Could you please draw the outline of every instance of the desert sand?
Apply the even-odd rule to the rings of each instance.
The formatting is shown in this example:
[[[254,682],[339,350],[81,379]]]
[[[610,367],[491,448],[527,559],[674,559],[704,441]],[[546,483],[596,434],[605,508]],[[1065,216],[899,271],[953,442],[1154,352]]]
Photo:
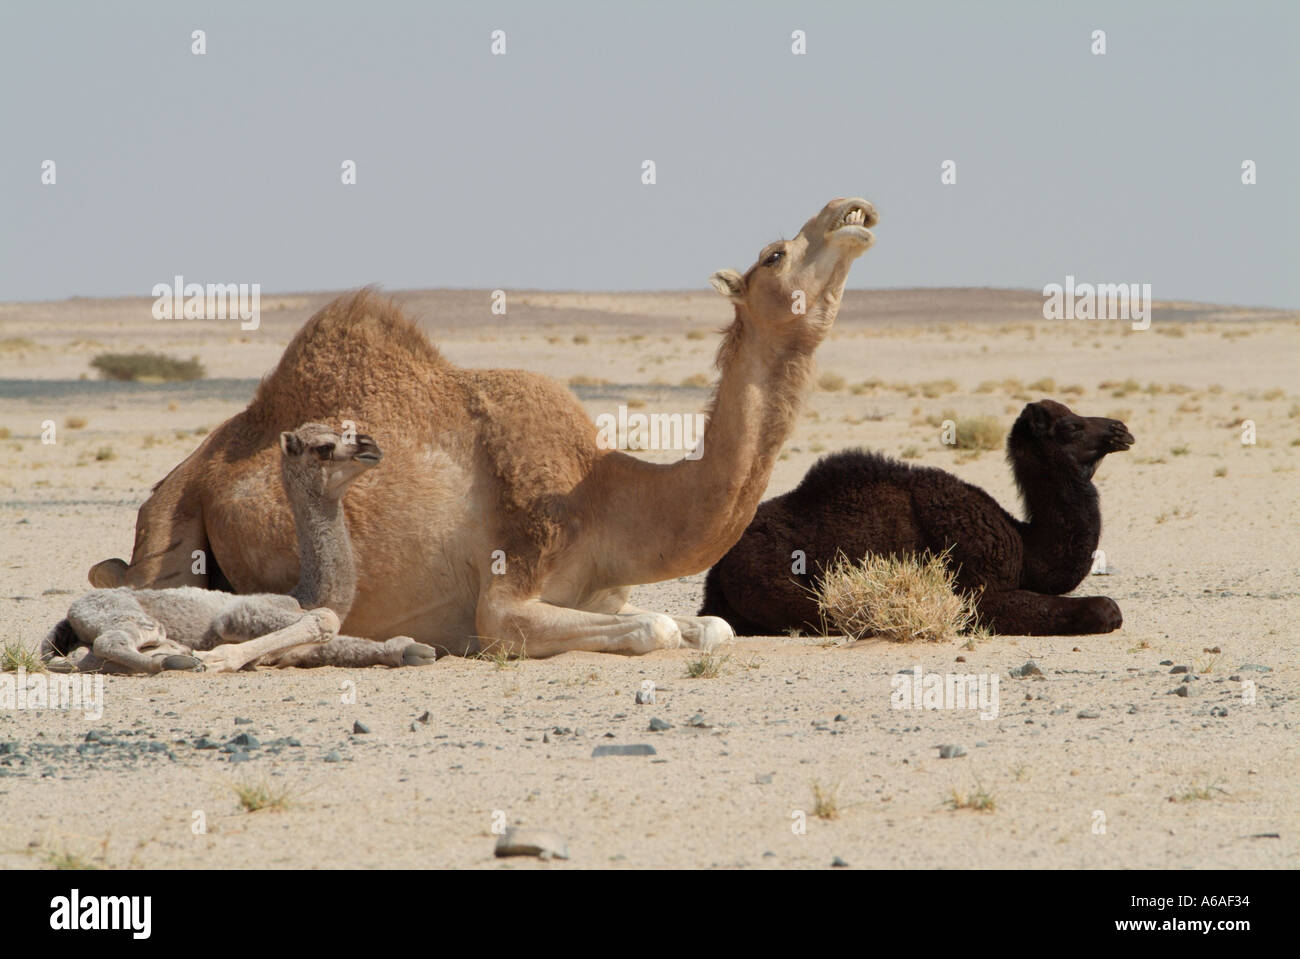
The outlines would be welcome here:
[[[1300,861],[1296,648],[1300,438],[1300,316],[1282,311],[1158,302],[1150,330],[1133,331],[1125,321],[1044,321],[1037,292],[985,290],[852,290],[819,357],[820,379],[770,481],[769,496],[790,489],[820,454],[860,445],[954,471],[1016,510],[1015,490],[1000,451],[969,454],[940,444],[939,423],[948,416],[994,415],[1007,429],[1026,400],[1055,397],[1082,414],[1121,417],[1138,439],[1133,451],[1108,457],[1098,474],[1108,575],[1089,576],[1076,593],[1113,596],[1125,615],[1124,628],[1106,636],[960,639],[922,646],[801,636],[743,639],[726,648],[717,677],[689,678],[689,649],[628,658],[581,653],[528,662],[446,659],[424,669],[317,670],[105,678],[103,717],[46,709],[0,709],[0,864],[9,867],[686,867],[855,868],[1295,867]],[[130,555],[136,511],[153,484],[194,448],[202,434],[241,408],[299,325],[333,294],[263,296],[260,329],[241,332],[236,321],[154,321],[147,298],[0,304],[0,596],[5,640],[37,645],[101,558]],[[697,412],[707,403],[712,355],[730,309],[712,292],[625,294],[511,292],[505,317],[491,314],[489,291],[416,291],[397,294],[453,362],[540,370],[570,383],[589,411]],[[894,710],[893,677],[914,665],[927,673],[999,676],[997,718],[968,709]],[[209,378],[192,384],[105,384],[88,366],[96,353],[142,349],[202,359]],[[569,861],[493,858],[494,830],[504,824],[549,829],[568,839]],[[634,590],[638,606],[681,615],[699,608],[703,574]],[[285,808],[244,811],[235,788],[254,785],[285,795]],[[655,755],[592,757],[596,745],[652,744]],[[197,747],[243,734],[259,742],[233,752]],[[633,703],[645,679],[657,686],[655,705]],[[1042,677],[1009,674],[1032,658]],[[940,760],[941,744],[962,746],[965,755]],[[1254,421],[1255,443],[1242,444],[1242,420]],[[1183,698],[1179,665],[1196,676]],[[673,728],[649,732],[651,717]]]

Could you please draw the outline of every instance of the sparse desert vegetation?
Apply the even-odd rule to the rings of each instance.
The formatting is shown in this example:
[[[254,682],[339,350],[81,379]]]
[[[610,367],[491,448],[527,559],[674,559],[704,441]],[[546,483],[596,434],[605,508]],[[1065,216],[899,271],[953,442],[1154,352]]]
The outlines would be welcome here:
[[[201,379],[205,376],[205,368],[196,356],[186,361],[158,353],[102,353],[91,360],[91,366],[99,372],[102,378],[122,381],[143,382],[160,382],[191,381]]]

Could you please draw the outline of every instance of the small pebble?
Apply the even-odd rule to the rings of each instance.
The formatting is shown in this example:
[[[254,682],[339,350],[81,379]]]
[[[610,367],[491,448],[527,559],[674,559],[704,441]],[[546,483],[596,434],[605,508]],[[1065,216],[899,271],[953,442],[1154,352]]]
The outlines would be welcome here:
[[[352,732],[355,734],[367,734],[371,733],[370,727],[366,724],[360,721],[354,721]]]
[[[1096,719],[1100,718],[1100,713],[1094,710],[1081,710],[1075,715],[1080,719]]]
[[[672,724],[657,717],[650,719],[649,730],[653,732],[659,732],[668,730],[674,727]]]
[[[943,759],[958,758],[967,754],[966,749],[959,745],[949,744],[939,745],[939,758]]]

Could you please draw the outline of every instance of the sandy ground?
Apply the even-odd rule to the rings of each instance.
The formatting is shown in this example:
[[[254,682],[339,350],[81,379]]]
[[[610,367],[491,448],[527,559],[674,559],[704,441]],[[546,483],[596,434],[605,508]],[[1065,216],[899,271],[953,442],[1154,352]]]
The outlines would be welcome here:
[[[1014,508],[1014,488],[1000,454],[962,455],[938,443],[941,418],[988,413],[1008,427],[1025,401],[1051,395],[1085,414],[1123,417],[1139,441],[1132,452],[1108,457],[1099,474],[1110,576],[1089,578],[1078,592],[1112,595],[1126,615],[1121,632],[1075,639],[996,637],[969,650],[958,641],[917,647],[796,636],[737,641],[716,678],[687,678],[688,651],[625,658],[582,653],[512,664],[450,659],[421,670],[327,670],[105,679],[102,718],[45,709],[0,709],[0,866],[174,867],[828,867],[837,856],[853,867],[1294,867],[1300,864],[1296,662],[1300,428],[1300,326],[1294,314],[1182,304],[1159,304],[1151,330],[1133,333],[1124,322],[1044,322],[1036,293],[978,290],[852,292],[820,357],[822,376],[770,482],[769,495],[790,489],[820,454],[859,444],[951,469]],[[0,305],[0,596],[5,640],[36,644],[100,558],[129,555],[136,511],[152,484],[196,445],[200,434],[240,409],[296,328],[329,294],[264,297],[261,329],[241,332],[235,323],[153,321],[147,299]],[[487,291],[424,291],[401,294],[450,358],[466,365],[531,367],[570,382],[593,416],[625,402],[645,412],[701,409],[725,304],[713,294],[511,294],[506,317],[489,313]],[[999,711],[891,709],[892,677],[915,664],[925,672],[999,676]],[[101,384],[87,365],[97,352],[140,348],[202,358],[210,379],[195,385]],[[569,862],[492,858],[496,823],[549,828],[569,840]],[[639,588],[638,605],[681,615],[698,609],[702,576]],[[234,787],[252,785],[287,794],[287,809],[243,812]],[[655,756],[592,758],[596,745],[651,743]],[[200,740],[223,744],[244,732],[258,740],[242,762]],[[1170,695],[1181,679],[1165,661],[1192,669],[1194,696]],[[634,705],[634,693],[647,678],[658,686],[656,705]],[[951,808],[954,795],[991,799],[992,809]],[[1008,672],[1033,658],[1044,676],[1020,680]],[[1241,420],[1254,420],[1258,442],[1242,445]],[[939,744],[962,745],[965,756],[940,760]],[[56,424],[56,443],[40,442],[45,420]],[[674,727],[650,733],[652,716]]]

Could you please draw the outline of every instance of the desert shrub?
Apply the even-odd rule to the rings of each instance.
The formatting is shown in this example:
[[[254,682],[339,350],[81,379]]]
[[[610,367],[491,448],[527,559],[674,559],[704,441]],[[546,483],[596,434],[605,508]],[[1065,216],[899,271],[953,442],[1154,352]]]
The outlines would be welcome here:
[[[188,360],[181,360],[158,353],[144,353],[122,354],[105,353],[97,355],[91,362],[91,366],[99,371],[104,379],[127,381],[189,381],[205,377],[205,369],[196,356]]]
[[[820,613],[834,629],[854,639],[875,635],[896,642],[939,641],[976,625],[975,608],[969,599],[955,591],[955,578],[944,562],[944,555],[936,556],[927,552],[918,556],[886,556],[870,555],[854,563],[841,552],[824,572],[816,593]]]
[[[993,450],[1000,448],[1003,442],[1004,431],[996,418],[989,416],[959,418],[956,422],[956,449]]]

